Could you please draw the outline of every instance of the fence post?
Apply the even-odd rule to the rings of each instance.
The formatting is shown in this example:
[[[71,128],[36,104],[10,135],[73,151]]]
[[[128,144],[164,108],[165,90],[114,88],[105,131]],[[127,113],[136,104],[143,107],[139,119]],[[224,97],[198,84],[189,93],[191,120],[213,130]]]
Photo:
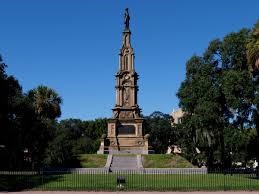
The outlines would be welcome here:
[[[256,179],[259,179],[259,166],[257,166],[256,169]]]
[[[41,168],[39,172],[41,177],[41,187],[43,190],[43,168]]]

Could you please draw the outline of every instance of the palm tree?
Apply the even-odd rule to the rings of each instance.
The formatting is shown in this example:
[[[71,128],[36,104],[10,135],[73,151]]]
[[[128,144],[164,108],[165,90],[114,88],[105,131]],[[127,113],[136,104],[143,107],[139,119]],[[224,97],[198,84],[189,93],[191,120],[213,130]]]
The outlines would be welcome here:
[[[60,96],[52,89],[41,85],[34,89],[29,91],[28,93],[28,97],[32,100],[34,109],[35,109],[36,114],[40,116],[41,118],[45,118],[54,119],[60,116],[61,114],[61,109],[60,105],[62,102],[62,100]]]
[[[247,57],[248,63],[252,72],[258,72],[259,70],[259,19],[256,24],[255,24],[251,34],[251,36],[248,42],[247,47]]]

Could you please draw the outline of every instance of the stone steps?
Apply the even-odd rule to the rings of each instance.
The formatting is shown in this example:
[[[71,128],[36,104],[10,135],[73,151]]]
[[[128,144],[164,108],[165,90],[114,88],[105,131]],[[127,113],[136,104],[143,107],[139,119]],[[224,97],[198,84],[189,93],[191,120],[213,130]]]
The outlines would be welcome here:
[[[137,157],[135,156],[113,156],[110,168],[111,171],[124,170],[131,170],[138,169],[138,164]]]

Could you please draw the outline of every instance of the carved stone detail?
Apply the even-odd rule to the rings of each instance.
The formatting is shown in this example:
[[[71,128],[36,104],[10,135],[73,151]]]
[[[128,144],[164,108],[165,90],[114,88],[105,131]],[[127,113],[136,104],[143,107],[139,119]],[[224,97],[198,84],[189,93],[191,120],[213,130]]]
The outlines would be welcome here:
[[[109,144],[114,145],[117,143],[115,141],[110,141],[112,142]]]
[[[119,118],[119,114],[118,110],[114,110],[113,113],[113,118]]]
[[[143,141],[138,141],[138,145],[143,145]]]
[[[133,117],[133,112],[129,111],[121,111],[120,114],[119,118],[124,119],[132,119]]]

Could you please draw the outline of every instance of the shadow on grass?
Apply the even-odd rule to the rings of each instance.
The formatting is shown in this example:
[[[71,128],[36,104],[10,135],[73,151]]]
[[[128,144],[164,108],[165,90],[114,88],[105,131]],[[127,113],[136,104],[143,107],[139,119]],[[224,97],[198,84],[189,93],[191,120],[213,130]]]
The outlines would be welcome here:
[[[43,190],[47,189],[45,185],[52,182],[62,182],[63,180],[63,175],[68,173],[64,172],[60,172],[42,173],[43,172],[31,174],[29,171],[26,175],[26,172],[21,173],[17,172],[18,173],[1,174],[0,177],[0,192],[3,191],[19,191],[37,189]]]
[[[81,168],[80,161],[78,158],[74,157],[74,158],[68,161],[61,167],[48,169],[44,169],[43,171],[6,171],[0,172],[0,192],[3,191],[13,191],[34,190],[45,190],[50,189],[54,190],[59,188],[62,184],[64,181],[64,176],[71,173],[71,172],[66,170],[69,168]],[[49,185],[51,185],[51,188],[49,188]],[[57,184],[52,184],[52,183],[56,183]]]
[[[246,176],[246,178],[250,179],[257,180],[259,184],[259,178],[255,175],[252,176]]]

